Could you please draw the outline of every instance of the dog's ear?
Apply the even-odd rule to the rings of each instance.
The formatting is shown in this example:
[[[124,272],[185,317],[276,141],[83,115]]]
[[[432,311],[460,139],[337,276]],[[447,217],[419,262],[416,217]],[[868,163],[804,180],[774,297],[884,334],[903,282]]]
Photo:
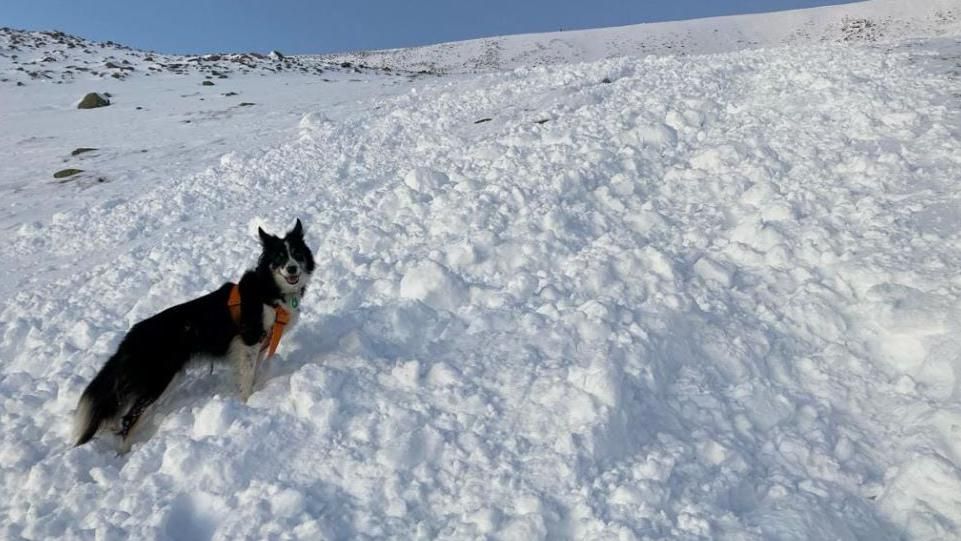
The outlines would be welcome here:
[[[262,245],[266,246],[269,245],[274,238],[273,236],[267,233],[260,227],[258,227],[258,234],[261,241]]]
[[[291,237],[303,238],[303,227],[301,222],[299,218],[298,218],[294,227],[287,235]]]

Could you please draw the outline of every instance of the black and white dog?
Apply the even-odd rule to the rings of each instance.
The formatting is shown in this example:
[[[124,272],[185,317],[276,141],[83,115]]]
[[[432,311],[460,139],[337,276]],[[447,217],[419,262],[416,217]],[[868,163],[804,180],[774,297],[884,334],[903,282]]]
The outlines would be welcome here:
[[[146,409],[160,397],[176,374],[197,354],[230,359],[235,367],[241,399],[246,400],[252,392],[258,364],[280,306],[290,317],[287,329],[295,322],[300,302],[315,266],[312,253],[304,241],[302,224],[298,219],[295,226],[283,239],[258,230],[263,250],[256,268],[245,273],[237,286],[229,282],[214,292],[165,310],[134,325],[125,336],[117,350],[85,389],[75,412],[74,427],[77,446],[86,443],[105,425],[113,428],[122,441],[122,448],[128,448],[131,432]]]

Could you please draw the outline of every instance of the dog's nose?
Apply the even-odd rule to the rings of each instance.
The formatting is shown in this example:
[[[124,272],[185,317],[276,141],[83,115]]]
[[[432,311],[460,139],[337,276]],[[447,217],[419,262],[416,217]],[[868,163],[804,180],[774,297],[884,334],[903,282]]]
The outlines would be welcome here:
[[[288,265],[286,269],[288,274],[295,274],[299,271],[297,265]]]

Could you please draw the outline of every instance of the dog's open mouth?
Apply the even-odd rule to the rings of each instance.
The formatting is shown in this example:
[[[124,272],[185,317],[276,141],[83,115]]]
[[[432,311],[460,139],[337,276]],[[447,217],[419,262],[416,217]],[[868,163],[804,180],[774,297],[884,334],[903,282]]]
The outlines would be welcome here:
[[[294,285],[298,283],[300,276],[298,275],[287,275],[289,276],[284,276],[284,277],[288,284]]]

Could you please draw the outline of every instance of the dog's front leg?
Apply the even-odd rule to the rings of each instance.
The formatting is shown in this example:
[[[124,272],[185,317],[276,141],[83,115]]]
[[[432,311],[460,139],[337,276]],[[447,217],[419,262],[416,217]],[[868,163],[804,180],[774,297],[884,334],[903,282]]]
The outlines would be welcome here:
[[[242,338],[238,336],[231,343],[229,355],[233,364],[237,382],[238,391],[242,401],[246,402],[249,397],[252,393],[255,381],[257,365],[261,347],[259,343],[248,346]]]
[[[240,281],[239,286],[241,297],[241,311],[240,334],[233,339],[231,346],[231,355],[237,377],[240,397],[245,402],[252,393],[256,377],[256,372],[261,345],[266,336],[264,321],[264,305],[260,302],[261,295],[258,289],[257,282],[252,273],[247,273]]]

